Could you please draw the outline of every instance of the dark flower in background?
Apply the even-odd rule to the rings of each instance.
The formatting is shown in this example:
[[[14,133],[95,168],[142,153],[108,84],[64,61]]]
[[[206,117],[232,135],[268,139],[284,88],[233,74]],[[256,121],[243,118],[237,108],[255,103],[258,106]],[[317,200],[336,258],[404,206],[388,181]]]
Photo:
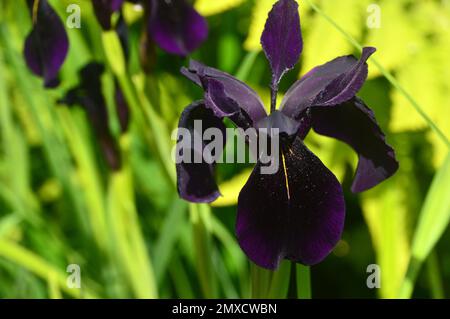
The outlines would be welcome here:
[[[283,75],[297,63],[302,50],[302,40],[297,3],[293,0],[279,0],[270,12],[261,40],[262,45],[272,70],[272,89],[271,114],[267,115],[260,99],[250,87],[228,74],[193,61],[188,69],[183,68],[182,73],[205,90],[204,100],[194,103],[183,111],[178,127],[193,130],[193,120],[202,120],[204,129],[211,127],[223,128],[222,118],[229,117],[238,127],[278,128],[281,140],[279,154],[282,164],[278,172],[272,175],[261,175],[261,162],[258,163],[239,196],[236,232],[240,246],[252,261],[262,267],[274,270],[284,258],[307,265],[319,263],[329,254],[341,237],[345,218],[345,205],[342,188],[337,179],[305,145],[303,141],[311,128],[320,134],[338,139],[350,145],[360,156],[351,191],[360,192],[373,187],[395,173],[398,167],[394,151],[385,141],[385,137],[378,125],[372,112],[356,94],[364,84],[368,72],[367,59],[375,52],[375,48],[365,48],[359,60],[351,56],[340,57],[312,70],[295,83],[286,93],[279,110],[276,110],[276,99],[279,83]],[[206,163],[177,164],[178,190],[181,197],[192,202],[211,202],[221,195],[213,177],[214,166]]]
[[[25,59],[28,66],[33,73],[44,78],[44,83],[45,87],[53,87],[57,86],[59,82],[58,77],[58,73],[64,61],[68,51],[69,43],[67,34],[63,23],[54,10],[48,3],[47,0],[27,0],[28,7],[33,20],[33,28],[27,37],[25,42],[24,53]]]
[[[70,106],[77,105],[82,106],[86,112],[92,128],[96,136],[105,159],[111,169],[116,170],[120,169],[121,165],[121,160],[119,148],[115,139],[111,133],[108,124],[108,113],[106,103],[102,93],[101,82],[101,76],[104,71],[103,65],[93,62],[82,68],[79,73],[80,79],[80,84],[76,87],[67,92],[66,96],[59,102]],[[126,105],[122,97],[119,97],[117,106],[119,110]],[[122,125],[122,119],[120,119],[122,130],[124,125],[128,125],[128,121]],[[117,94],[121,95],[121,91],[116,90]],[[119,105],[120,102],[124,104]]]
[[[92,0],[94,11],[98,21],[104,30],[108,30],[111,29],[111,17],[113,13],[120,10],[124,0]]]
[[[139,3],[144,6],[145,15],[146,34],[162,49],[168,53],[183,56],[187,55],[199,47],[205,40],[208,34],[208,29],[206,20],[189,4],[184,0],[133,0],[128,2]],[[119,11],[124,1],[122,0],[92,0],[96,15],[100,23],[105,30],[111,29],[111,17],[113,13]]]
[[[155,42],[164,50],[169,53],[181,56],[186,56],[197,48],[206,40],[208,33],[207,22],[193,7],[184,0],[127,0],[130,2],[143,5],[145,12],[145,33],[148,38],[145,47],[150,48],[149,42]],[[69,43],[68,37],[62,21],[47,0],[27,0],[28,7],[33,20],[33,27],[25,42],[24,54],[27,65],[33,73],[44,78],[45,87],[55,87],[59,84],[58,73],[68,53]],[[92,0],[95,14],[100,24],[105,31],[113,28],[111,20],[113,13],[121,11],[124,0]],[[121,15],[115,28],[119,34],[127,27]],[[122,36],[121,41],[128,41],[128,37]],[[123,44],[124,48],[128,46]]]

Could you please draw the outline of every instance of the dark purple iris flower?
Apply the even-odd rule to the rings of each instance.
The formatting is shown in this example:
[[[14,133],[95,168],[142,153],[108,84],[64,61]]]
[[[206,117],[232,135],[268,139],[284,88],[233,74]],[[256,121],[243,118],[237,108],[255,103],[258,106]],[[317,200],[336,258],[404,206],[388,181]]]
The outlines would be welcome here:
[[[200,46],[206,40],[208,33],[207,21],[185,0],[126,0],[135,3],[140,3],[145,7],[146,15],[147,34],[164,50],[169,53],[182,56],[186,56]],[[58,73],[68,53],[69,43],[68,37],[63,23],[55,11],[49,4],[47,0],[27,0],[28,7],[33,20],[33,27],[26,39],[24,50],[26,63],[33,73],[44,78],[45,87],[55,87],[59,84]],[[104,30],[112,29],[111,17],[114,12],[119,12],[125,0],[91,0],[98,20]]]
[[[147,32],[151,39],[159,45],[164,50],[169,53],[182,56],[186,56],[200,46],[205,40],[208,34],[208,29],[206,20],[185,0],[127,0],[130,2],[142,4],[145,10],[147,28]],[[104,29],[111,29],[111,16],[114,12],[119,11],[124,0],[92,0],[97,18]]]
[[[44,83],[45,87],[53,87],[57,86],[59,82],[58,77],[58,73],[67,55],[69,44],[68,37],[63,23],[54,10],[49,4],[47,0],[27,0],[28,7],[32,17],[33,23],[33,27],[26,39],[24,50],[24,54],[27,65],[33,73],[44,78]]]
[[[302,49],[302,40],[298,4],[293,0],[279,0],[269,14],[261,40],[262,45],[272,70],[271,89],[272,93],[271,114],[267,115],[259,97],[250,87],[228,74],[193,61],[188,68],[183,68],[182,73],[205,90],[204,100],[194,103],[185,109],[179,121],[179,127],[194,131],[193,122],[202,119],[203,129],[214,127],[224,129],[223,118],[228,117],[240,128],[278,128],[281,136],[279,155],[282,161],[277,173],[263,176],[260,169],[263,164],[259,161],[239,196],[236,231],[240,246],[252,261],[263,268],[276,269],[283,258],[307,265],[317,264],[327,256],[341,238],[345,216],[345,205],[342,188],[337,179],[305,145],[303,141],[311,128],[320,134],[338,139],[350,145],[359,154],[359,161],[352,187],[352,192],[362,192],[375,186],[395,173],[398,167],[394,151],[385,141],[385,136],[376,122],[373,112],[356,95],[365,82],[368,72],[367,59],[375,52],[375,48],[365,48],[359,60],[352,56],[343,56],[315,68],[301,78],[288,90],[278,111],[276,108],[276,99],[279,83],[283,75],[298,62]],[[203,163],[182,163],[177,165],[178,190],[181,197],[192,202],[212,202],[220,195],[214,176],[214,165]]]
[[[68,91],[65,97],[58,102],[71,106],[76,105],[82,106],[86,112],[89,120],[105,159],[111,169],[116,170],[120,169],[121,165],[121,158],[119,148],[116,141],[111,132],[108,125],[108,113],[106,103],[102,93],[101,76],[104,71],[103,65],[93,62],[88,64],[80,70],[79,74],[80,78],[80,84],[76,87]],[[126,119],[125,124],[122,118],[123,114],[121,110],[128,108],[123,98],[120,90],[116,90],[116,99],[120,123],[123,131],[128,124],[128,112],[125,113]]]

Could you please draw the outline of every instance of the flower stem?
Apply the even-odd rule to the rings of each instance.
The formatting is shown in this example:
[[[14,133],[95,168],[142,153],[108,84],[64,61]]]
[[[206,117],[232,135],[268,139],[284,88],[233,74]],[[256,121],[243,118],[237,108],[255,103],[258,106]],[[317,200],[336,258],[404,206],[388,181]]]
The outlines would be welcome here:
[[[311,299],[311,287],[310,272],[310,268],[307,266],[301,265],[297,265],[296,268],[297,293],[298,298],[301,299]]]
[[[271,88],[271,100],[270,113],[273,113],[276,109],[277,98],[278,90],[278,86],[276,85],[272,85]]]

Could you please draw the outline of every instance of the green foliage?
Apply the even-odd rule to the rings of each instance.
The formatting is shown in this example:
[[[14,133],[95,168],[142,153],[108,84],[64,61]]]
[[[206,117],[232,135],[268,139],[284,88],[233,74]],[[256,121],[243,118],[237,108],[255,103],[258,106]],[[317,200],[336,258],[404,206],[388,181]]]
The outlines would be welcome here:
[[[382,282],[378,297],[448,297],[450,255],[448,245],[450,160],[445,139],[449,140],[450,10],[448,1],[377,0],[381,10],[381,28],[368,28],[368,0],[299,0],[304,42],[304,52],[298,68],[287,76],[281,86],[285,88],[308,70],[337,56],[356,53],[361,44],[378,47],[375,58],[369,61],[370,78],[360,94],[374,111],[389,143],[394,146],[401,168],[394,178],[362,195],[350,195],[349,189],[357,158],[347,145],[312,133],[305,142],[342,182],[347,200],[347,218],[343,244],[319,266],[307,268],[283,262],[279,270],[273,273],[251,266],[234,237],[237,198],[251,171],[251,167],[223,164],[218,166],[221,197],[211,205],[190,205],[179,199],[176,190],[175,169],[170,157],[173,141],[170,136],[184,107],[200,96],[200,92],[177,72],[188,60],[171,57],[158,50],[154,70],[148,76],[140,69],[138,48],[141,12],[126,4],[125,18],[131,26],[131,61],[127,67],[116,36],[101,31],[88,1],[51,0],[59,15],[66,17],[66,4],[74,2],[82,7],[82,29],[68,29],[71,47],[61,73],[61,86],[54,90],[43,90],[41,81],[29,72],[22,57],[23,42],[32,25],[24,1],[0,1],[0,297],[41,298],[148,298],[241,297],[282,298],[296,296],[304,298],[315,297],[372,297],[376,294],[366,288],[366,265],[376,263],[381,266]],[[260,45],[260,37],[267,15],[275,0],[196,0],[195,7],[209,19],[210,33],[207,43],[194,54],[194,58],[234,74],[254,87],[265,102],[269,100],[269,69]],[[124,164],[119,172],[111,172],[100,155],[99,147],[83,109],[77,106],[70,108],[57,103],[67,90],[78,83],[78,70],[92,60],[104,63],[107,69],[101,81],[109,112],[109,125],[119,142]],[[131,108],[132,121],[128,132],[120,136],[114,98],[114,80],[119,83]],[[82,290],[68,289],[66,266],[72,263],[79,264],[82,270]],[[371,240],[361,241],[368,232]]]

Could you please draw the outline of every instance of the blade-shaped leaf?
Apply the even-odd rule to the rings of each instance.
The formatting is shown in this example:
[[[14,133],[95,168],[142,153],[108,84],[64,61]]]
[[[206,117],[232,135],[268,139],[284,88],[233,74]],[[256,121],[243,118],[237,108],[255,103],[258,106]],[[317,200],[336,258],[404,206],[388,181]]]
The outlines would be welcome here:
[[[419,219],[413,239],[412,251],[407,274],[402,286],[400,293],[400,297],[405,298],[409,298],[412,294],[415,281],[422,265],[447,228],[450,221],[450,196],[447,195],[450,188],[450,154],[448,154],[445,162],[436,175],[423,205]]]

